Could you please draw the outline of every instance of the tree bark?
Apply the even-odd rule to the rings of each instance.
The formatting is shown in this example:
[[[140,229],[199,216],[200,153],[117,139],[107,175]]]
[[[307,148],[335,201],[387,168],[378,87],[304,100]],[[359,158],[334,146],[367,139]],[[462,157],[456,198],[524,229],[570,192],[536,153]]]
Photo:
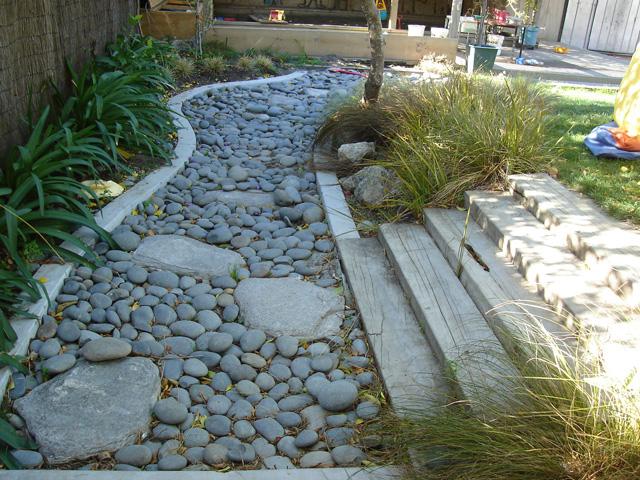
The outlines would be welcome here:
[[[449,29],[448,38],[458,38],[459,36],[460,17],[462,12],[463,0],[452,0],[452,5],[451,20],[448,27]]]
[[[363,11],[367,21],[371,51],[371,65],[368,77],[365,83],[363,99],[364,104],[377,101],[383,80],[384,64],[384,52],[383,48],[384,44],[381,21],[376,6],[375,0],[361,0]]]
[[[387,30],[393,30],[397,29],[397,23],[399,3],[400,0],[389,0],[389,20]]]

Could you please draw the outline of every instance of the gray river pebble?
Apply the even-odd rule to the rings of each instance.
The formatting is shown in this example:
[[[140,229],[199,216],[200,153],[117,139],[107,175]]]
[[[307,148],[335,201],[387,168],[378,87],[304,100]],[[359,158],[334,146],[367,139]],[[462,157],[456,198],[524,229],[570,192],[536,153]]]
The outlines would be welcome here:
[[[357,80],[316,70],[300,79],[245,88],[229,88],[196,96],[183,104],[183,113],[192,123],[199,145],[178,175],[125,218],[112,234],[118,250],[98,241],[94,249],[105,266],[93,269],[80,265],[64,283],[56,305],[65,304],[59,325],[53,317],[45,317],[31,346],[36,358],[36,375],[14,377],[15,395],[24,395],[47,378],[88,362],[117,362],[128,356],[146,356],[158,364],[163,378],[163,396],[153,406],[153,428],[144,445],[129,445],[114,451],[118,470],[164,471],[247,465],[270,469],[304,468],[361,465],[365,453],[351,444],[357,419],[371,420],[379,414],[380,406],[367,400],[357,404],[359,390],[377,382],[362,330],[345,320],[345,329],[352,326],[348,348],[336,329],[332,339],[318,339],[309,344],[294,336],[249,327],[234,293],[244,279],[284,277],[333,288],[339,275],[335,251],[316,186],[315,174],[307,168],[313,136],[324,117],[327,98],[309,95],[307,88],[343,89]],[[148,267],[135,251],[149,240],[167,234],[221,248],[237,257],[238,263],[213,272],[204,256],[195,259],[194,267],[179,269],[169,263],[171,252],[161,254],[162,263]],[[16,451],[27,468],[38,468],[45,460],[36,452]],[[285,305],[279,292],[261,306],[265,311]],[[306,298],[296,299],[288,308],[305,315]],[[361,369],[357,375],[347,373],[351,367]]]

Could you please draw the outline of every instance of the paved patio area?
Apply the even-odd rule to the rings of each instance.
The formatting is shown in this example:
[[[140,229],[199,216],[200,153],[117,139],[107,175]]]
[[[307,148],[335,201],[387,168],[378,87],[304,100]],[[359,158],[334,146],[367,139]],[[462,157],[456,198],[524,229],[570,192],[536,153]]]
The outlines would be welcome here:
[[[538,49],[530,50],[523,50],[523,56],[528,59],[534,59],[545,64],[540,66],[528,65],[518,65],[513,62],[513,58],[519,55],[519,49],[513,49],[508,46],[503,48],[501,54],[496,61],[493,71],[502,72],[511,75],[524,75],[539,79],[566,82],[617,86],[621,81],[630,62],[630,57],[614,55],[609,55],[593,51],[571,48],[567,54],[559,54],[554,52],[554,47],[561,44],[557,43],[543,42]],[[465,44],[460,44],[458,49],[457,64],[465,65]]]

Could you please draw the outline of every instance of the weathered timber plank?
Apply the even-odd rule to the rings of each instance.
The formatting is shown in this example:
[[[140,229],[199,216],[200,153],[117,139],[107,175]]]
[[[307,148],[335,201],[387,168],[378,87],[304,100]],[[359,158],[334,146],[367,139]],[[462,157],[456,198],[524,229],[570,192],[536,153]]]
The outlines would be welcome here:
[[[410,224],[386,224],[380,228],[381,238],[406,294],[435,354],[448,370],[448,374],[454,377],[460,394],[473,403],[481,397],[485,402],[488,394],[504,387],[503,377],[512,377],[516,374],[497,338],[423,227]],[[504,391],[496,397],[504,399]]]
[[[440,367],[397,280],[380,244],[375,238],[357,239],[339,239],[338,244],[344,270],[357,304],[366,333],[393,406],[400,411],[404,408],[426,408],[440,405],[439,399],[446,395],[446,386],[443,380]]]
[[[506,341],[501,336],[507,330],[530,327],[537,328],[542,327],[562,340],[566,339],[568,332],[562,325],[563,319],[551,310],[538,295],[536,286],[526,283],[515,266],[496,246],[471,219],[467,226],[465,243],[473,253],[467,247],[463,250],[460,279],[467,292],[501,341]],[[450,265],[454,272],[457,271],[459,260],[459,249],[465,230],[466,211],[430,208],[424,210],[425,227]]]
[[[631,306],[640,305],[640,232],[633,229],[609,217],[592,201],[568,190],[546,174],[514,175],[509,178],[512,190],[521,198],[525,207],[549,229],[565,241],[569,249],[588,264],[615,291],[625,298]]]
[[[483,229],[515,264],[522,275],[530,282],[536,285],[546,301],[560,310],[565,309],[584,327],[600,331],[606,331],[617,323],[626,312],[622,300],[609,288],[598,279],[598,275],[575,257],[566,247],[563,240],[545,228],[523,207],[515,202],[511,196],[498,192],[466,192],[467,204],[471,206],[472,215]]]

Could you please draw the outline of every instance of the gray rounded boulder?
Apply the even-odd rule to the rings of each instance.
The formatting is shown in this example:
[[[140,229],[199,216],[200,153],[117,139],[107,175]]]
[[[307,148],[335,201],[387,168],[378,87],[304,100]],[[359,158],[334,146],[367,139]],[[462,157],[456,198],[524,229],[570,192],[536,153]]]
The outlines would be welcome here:
[[[87,342],[82,349],[82,354],[85,359],[94,362],[114,360],[126,357],[131,353],[132,348],[130,344],[123,340],[109,337],[105,337]]]
[[[357,399],[358,395],[358,389],[354,384],[346,380],[339,380],[325,385],[318,394],[318,399],[320,406],[329,411],[334,411],[336,412],[345,410],[352,406]]]

